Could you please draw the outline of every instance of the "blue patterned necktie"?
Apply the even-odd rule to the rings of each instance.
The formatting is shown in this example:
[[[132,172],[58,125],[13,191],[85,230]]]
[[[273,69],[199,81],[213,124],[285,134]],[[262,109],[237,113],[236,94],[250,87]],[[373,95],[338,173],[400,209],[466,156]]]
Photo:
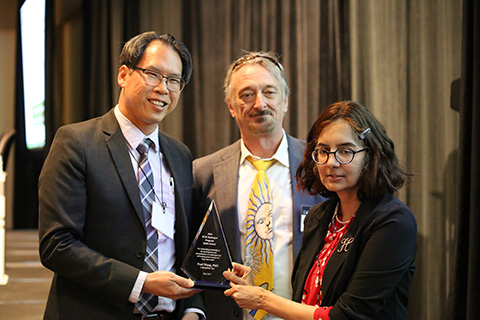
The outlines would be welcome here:
[[[155,199],[155,196],[153,188],[154,184],[152,170],[147,157],[149,148],[154,144],[152,140],[147,138],[138,145],[137,150],[140,155],[138,163],[139,164],[138,175],[138,181],[142,206],[143,208],[144,220],[147,237],[147,242],[146,253],[143,267],[143,271],[150,272],[158,271],[158,252],[157,254],[158,240],[157,231],[153,228],[151,223],[152,219],[152,205]],[[146,293],[142,293],[136,305],[139,311],[143,314],[149,314],[158,303],[158,299],[156,296]]]

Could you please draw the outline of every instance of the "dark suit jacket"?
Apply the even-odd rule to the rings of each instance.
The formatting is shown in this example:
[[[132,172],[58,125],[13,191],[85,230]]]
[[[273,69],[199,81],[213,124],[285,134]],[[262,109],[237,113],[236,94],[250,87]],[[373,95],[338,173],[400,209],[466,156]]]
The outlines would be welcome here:
[[[237,185],[239,165],[241,153],[239,140],[233,144],[214,153],[194,161],[194,201],[197,205],[198,210],[195,215],[197,219],[202,219],[211,200],[215,201],[225,233],[227,241],[233,261],[242,263],[241,254],[239,225],[236,207],[237,195]],[[302,209],[308,210],[314,205],[326,199],[319,196],[315,197],[295,190],[296,182],[295,176],[296,171],[302,160],[305,147],[305,142],[287,135],[290,169],[290,173],[292,184],[293,216],[293,252],[294,258],[300,248],[302,235],[300,229]],[[243,312],[232,298],[224,296],[223,291],[208,291],[203,294],[206,308],[207,318],[217,320],[238,319],[243,317]]]
[[[322,297],[322,306],[334,306],[329,315],[331,319],[408,319],[407,304],[409,290],[414,271],[414,262],[416,251],[416,221],[410,209],[399,200],[391,196],[385,196],[380,198],[363,201],[356,215],[343,239],[351,241],[340,242],[328,262],[324,271]],[[297,256],[292,277],[293,285],[293,301],[301,302],[306,279],[321,248],[338,199],[336,198],[327,201],[311,209],[306,219],[302,248]]]
[[[103,116],[84,122],[65,126],[59,129],[54,140],[39,179],[39,229],[41,262],[48,268],[55,272],[45,312],[45,319],[131,319],[134,305],[128,299],[138,274],[142,267],[146,248],[146,239],[141,202],[137,182],[125,140],[112,110]],[[188,148],[172,137],[159,133],[160,146],[175,182],[175,199],[176,211],[175,234],[176,268],[178,274],[189,244],[188,235],[188,223],[191,219],[192,169],[192,158]],[[183,312],[183,301],[177,301],[177,311]]]

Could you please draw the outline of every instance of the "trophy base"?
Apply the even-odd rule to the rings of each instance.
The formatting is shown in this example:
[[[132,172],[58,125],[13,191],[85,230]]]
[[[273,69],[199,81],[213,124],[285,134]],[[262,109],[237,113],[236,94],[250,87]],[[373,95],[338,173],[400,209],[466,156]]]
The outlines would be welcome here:
[[[227,283],[222,283],[210,281],[202,280],[196,280],[194,285],[193,288],[207,290],[226,290],[231,288],[227,280]]]

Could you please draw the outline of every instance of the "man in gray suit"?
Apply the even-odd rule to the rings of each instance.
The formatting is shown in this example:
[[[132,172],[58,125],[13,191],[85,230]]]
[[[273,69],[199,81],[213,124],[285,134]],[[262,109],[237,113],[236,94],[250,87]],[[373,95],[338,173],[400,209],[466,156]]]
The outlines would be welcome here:
[[[118,105],[103,116],[83,122],[62,127],[57,132],[39,179],[39,219],[40,253],[42,263],[54,273],[44,319],[126,319],[197,319],[203,316],[201,298],[192,287],[194,283],[182,275],[180,267],[189,245],[189,223],[192,219],[192,158],[187,146],[158,130],[158,125],[176,106],[182,89],[191,76],[192,62],[190,54],[184,45],[169,34],[160,35],[153,32],[145,32],[129,40],[122,50],[117,80],[121,89]],[[140,149],[144,142],[150,148]],[[137,179],[143,182],[140,188]]]
[[[252,256],[246,255],[246,223],[251,187],[257,171],[251,161],[261,159],[275,161],[266,171],[272,198],[270,214],[273,226],[274,292],[291,299],[291,290],[290,277],[295,257],[300,247],[303,230],[303,220],[311,206],[325,199],[318,196],[312,196],[298,192],[295,188],[296,184],[295,176],[297,168],[303,159],[305,142],[287,135],[283,128],[283,118],[288,109],[289,89],[286,82],[283,69],[275,54],[268,52],[247,52],[229,66],[224,85],[226,102],[232,117],[236,119],[241,135],[240,140],[212,154],[194,161],[194,203],[198,204],[196,219],[201,219],[211,201],[215,201],[225,233],[232,258],[236,262],[250,264]],[[203,293],[208,319],[253,319],[247,312],[238,307],[232,298],[224,296],[222,291],[207,290]],[[264,319],[275,319],[272,315],[267,314]]]

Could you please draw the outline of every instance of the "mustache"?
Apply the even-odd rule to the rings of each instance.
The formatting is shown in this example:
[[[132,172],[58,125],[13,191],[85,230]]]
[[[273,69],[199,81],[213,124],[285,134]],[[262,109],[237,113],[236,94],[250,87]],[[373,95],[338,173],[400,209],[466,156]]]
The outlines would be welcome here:
[[[257,111],[252,111],[247,114],[250,116],[257,116],[272,115],[272,114],[271,110],[267,109],[263,109],[265,110]]]

